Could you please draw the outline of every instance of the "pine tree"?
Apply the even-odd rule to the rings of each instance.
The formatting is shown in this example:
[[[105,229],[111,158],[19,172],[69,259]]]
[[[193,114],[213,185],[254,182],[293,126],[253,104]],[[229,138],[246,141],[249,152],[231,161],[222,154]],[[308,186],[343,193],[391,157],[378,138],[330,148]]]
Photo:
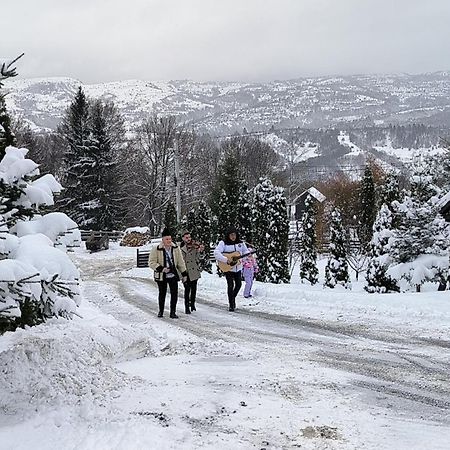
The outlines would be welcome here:
[[[256,278],[261,281],[274,283],[289,282],[290,276],[288,262],[288,244],[289,222],[287,211],[286,199],[282,188],[274,186],[270,180],[262,178],[259,184],[254,188],[253,201],[253,211],[252,215],[253,221],[254,244],[257,251],[259,271]]]
[[[331,214],[330,237],[330,243],[329,247],[330,255],[325,270],[325,286],[333,288],[338,284],[340,284],[346,288],[348,288],[350,283],[348,271],[348,264],[346,260],[346,247],[345,249],[346,238],[344,230],[342,226],[341,216],[339,211],[336,207]]]
[[[175,233],[178,233],[178,228],[179,228],[177,220],[177,214],[175,206],[173,202],[169,202],[166,207],[164,217],[164,227],[167,227],[173,234],[174,232],[173,236],[175,239]],[[184,226],[183,222],[182,220],[182,225],[184,229]]]
[[[379,204],[386,204],[389,209],[393,201],[397,201],[401,199],[401,192],[399,184],[399,178],[394,172],[390,172],[385,176],[383,184],[380,186],[379,193]]]
[[[220,167],[215,187],[212,193],[210,203],[213,214],[217,215],[219,229],[216,230],[216,236],[219,240],[223,235],[225,230],[231,226],[238,227],[239,206],[241,202],[242,190],[241,185],[243,184],[238,155],[237,151],[229,150],[225,155],[224,159]]]
[[[95,212],[99,207],[94,188],[96,176],[95,171],[96,162],[93,153],[93,147],[92,130],[89,112],[90,105],[81,87],[80,87],[64,118],[59,131],[68,143],[68,148],[64,156],[65,174],[62,181],[65,189],[59,203],[63,211],[71,217],[82,227],[90,227],[95,221]]]
[[[364,175],[361,181],[359,194],[361,210],[359,222],[360,222],[360,230],[359,235],[361,240],[361,244],[366,247],[372,236],[372,229],[376,214],[376,207],[375,186],[371,166],[367,165],[364,172]]]
[[[90,212],[93,219],[90,227],[95,230],[113,230],[119,228],[123,224],[124,208],[120,196],[118,157],[119,146],[122,142],[124,132],[123,121],[113,103],[104,104],[100,101],[95,101],[90,110],[92,136],[91,155],[95,162],[93,169],[92,185],[93,199],[95,206]]]
[[[367,286],[364,288],[369,292],[373,293],[376,292],[380,293],[397,292],[399,291],[396,281],[386,273],[390,263],[389,250],[390,240],[393,235],[392,228],[392,213],[385,203],[383,205],[377,215],[373,228],[373,236],[370,245],[370,260],[366,275]]]
[[[302,281],[307,280],[313,285],[318,282],[317,254],[316,245],[316,214],[312,198],[309,194],[305,200],[305,209],[301,221],[301,232],[299,238],[300,266],[300,277]]]
[[[248,190],[246,183],[242,182],[239,186],[239,192],[237,208],[238,213],[236,220],[236,226],[240,232],[240,235],[243,240],[248,242],[252,242],[253,237],[252,228],[252,192]]]
[[[204,244],[205,248],[204,252],[204,256],[201,261],[202,266],[202,270],[212,273],[212,266],[210,258],[211,248],[212,232],[211,221],[211,210],[204,201],[201,201],[198,206],[196,210],[196,225],[195,234],[193,235],[194,239]]]
[[[448,240],[448,226],[440,215],[436,195],[439,189],[431,183],[429,175],[419,174],[412,177],[410,195],[406,195],[402,202],[394,202],[393,205],[396,218],[396,227],[393,231],[392,243],[390,247],[389,255],[396,266],[397,276],[405,279],[419,291],[423,282],[428,281],[439,281],[442,277],[442,268],[434,258],[423,260],[423,255],[445,256],[447,252]]]
[[[0,88],[0,161],[5,155],[5,148],[11,145],[15,145],[15,138],[11,128],[11,120],[6,108],[6,104],[3,95]]]

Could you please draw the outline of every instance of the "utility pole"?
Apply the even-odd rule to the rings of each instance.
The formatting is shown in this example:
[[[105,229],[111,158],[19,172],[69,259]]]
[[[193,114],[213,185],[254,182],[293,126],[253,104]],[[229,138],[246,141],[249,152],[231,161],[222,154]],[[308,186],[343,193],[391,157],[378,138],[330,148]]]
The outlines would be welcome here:
[[[179,167],[179,158],[178,143],[175,135],[174,142],[174,163],[175,173],[174,182],[176,190],[176,207],[177,223],[179,224],[181,221],[181,199],[179,175],[180,170]]]

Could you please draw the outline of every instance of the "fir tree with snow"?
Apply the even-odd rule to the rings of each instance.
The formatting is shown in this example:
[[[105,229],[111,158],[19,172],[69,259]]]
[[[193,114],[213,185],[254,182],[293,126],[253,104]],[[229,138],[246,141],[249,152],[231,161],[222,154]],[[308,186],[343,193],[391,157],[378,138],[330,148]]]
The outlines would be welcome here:
[[[177,214],[175,206],[173,202],[169,201],[166,206],[165,212],[164,215],[164,227],[168,228],[173,233],[174,233],[173,237],[175,238],[175,233],[177,233],[178,229]],[[184,221],[183,223],[184,217],[182,220],[182,226],[184,226]]]
[[[438,213],[438,207],[430,202],[423,204],[418,203],[415,199],[407,196],[402,202],[394,202],[395,207],[398,218],[398,226],[394,231],[390,253],[394,264],[389,268],[388,273],[398,280],[404,279],[419,292],[422,284],[427,281],[440,281],[448,263],[447,253],[448,249],[448,225]],[[424,258],[423,255],[432,255],[433,257]]]
[[[399,178],[398,175],[393,172],[388,172],[384,178],[383,183],[380,187],[378,194],[379,200],[379,204],[386,204],[389,208],[393,201],[397,201],[401,199],[402,195],[400,188]]]
[[[2,90],[4,80],[17,76],[16,69],[14,65],[23,55],[22,53],[20,56],[12,60],[1,60],[0,63],[0,161],[5,155],[6,147],[15,145],[15,137],[11,127],[11,119],[7,111],[5,100],[5,94]]]
[[[19,149],[11,146],[6,148],[6,153],[0,164],[0,178],[5,185],[13,186],[20,179],[22,194],[14,203],[17,208],[36,213],[11,221],[11,213],[5,213],[1,215],[0,231],[4,237],[0,241],[0,253],[3,258],[0,262],[0,331],[13,330],[18,327],[38,324],[50,317],[71,317],[75,312],[80,299],[79,292],[79,272],[64,251],[69,247],[80,245],[80,235],[76,224],[63,213],[52,213],[41,216],[37,213],[41,207],[54,205],[53,194],[61,191],[61,186],[52,175],[39,176],[37,166],[33,161],[26,158],[27,149]]]
[[[92,207],[89,212],[92,217],[90,228],[94,230],[112,230],[120,228],[123,224],[124,208],[120,194],[118,158],[118,154],[123,137],[124,131],[123,121],[113,103],[104,103],[100,101],[95,101],[90,109],[91,138],[92,142],[90,149],[92,159],[94,160],[93,177],[86,178],[85,182],[91,181]]]
[[[363,246],[366,247],[372,236],[372,229],[376,214],[376,204],[375,187],[371,165],[366,165],[360,187],[359,195],[361,210],[359,219],[360,227],[359,225],[360,230],[359,235]]]
[[[231,149],[225,155],[220,167],[215,187],[211,195],[210,203],[213,213],[217,216],[218,222],[218,228],[216,231],[216,238],[221,239],[225,230],[231,226],[238,226],[239,206],[241,202],[243,178],[241,171],[238,154],[235,150]]]
[[[439,188],[431,183],[429,175],[421,174],[412,176],[410,195],[406,195],[402,202],[393,202],[394,212],[397,218],[397,224],[393,233],[392,244],[389,252],[393,262],[387,273],[398,280],[402,279],[406,281],[419,292],[422,284],[427,281],[436,281],[440,282],[448,264],[448,225],[439,213],[438,198],[435,194],[439,192]]]
[[[373,293],[376,292],[381,293],[398,292],[399,288],[395,280],[386,273],[391,261],[389,255],[390,241],[393,235],[392,229],[392,213],[385,203],[383,205],[377,215],[373,228],[373,236],[370,245],[370,249],[369,253],[370,259],[366,275],[367,286],[364,288],[369,292]]]
[[[316,213],[311,195],[308,195],[305,200],[305,207],[301,221],[301,232],[300,232],[298,245],[300,256],[300,280],[307,280],[312,285],[318,283],[317,253],[316,244]]]
[[[72,103],[68,109],[59,130],[68,145],[64,158],[65,172],[62,180],[64,187],[64,191],[59,201],[60,207],[82,227],[89,228],[95,225],[95,216],[99,206],[95,185],[96,177],[94,150],[95,146],[92,134],[92,129],[90,115],[90,104],[80,86]]]
[[[11,119],[7,111],[4,96],[0,90],[0,159],[4,157],[6,147],[10,146],[15,144],[15,138],[13,132],[11,128]]]
[[[247,184],[243,182],[238,185],[239,191],[239,195],[238,197],[236,225],[240,232],[240,236],[243,240],[248,242],[252,242],[253,237],[252,228],[252,192],[248,190]]]
[[[325,286],[332,288],[339,284],[347,288],[349,287],[350,283],[348,269],[348,264],[346,258],[346,243],[347,239],[342,225],[341,214],[336,207],[331,214],[329,256],[325,270]]]
[[[212,224],[211,211],[207,204],[202,200],[198,205],[196,209],[196,219],[195,224],[196,226],[195,231],[193,234],[194,239],[202,243],[205,247],[203,257],[201,260],[202,269],[212,274],[212,264],[209,257],[211,251],[212,231]]]
[[[254,238],[253,243],[257,251],[259,271],[256,278],[260,281],[275,283],[286,283],[290,281],[290,277],[288,261],[288,252],[289,244],[288,240],[289,226],[289,221],[287,210],[286,199],[284,195],[284,190],[280,187],[274,186],[270,180],[266,178],[262,178],[259,184],[254,188],[253,199],[252,217],[253,221],[252,225]]]

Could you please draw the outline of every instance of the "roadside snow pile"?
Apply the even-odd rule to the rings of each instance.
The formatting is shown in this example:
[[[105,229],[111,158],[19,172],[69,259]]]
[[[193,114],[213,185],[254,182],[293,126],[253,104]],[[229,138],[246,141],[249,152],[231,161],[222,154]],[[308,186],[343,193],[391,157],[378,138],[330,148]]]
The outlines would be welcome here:
[[[44,324],[24,330],[19,329],[13,333],[8,332],[3,335],[0,344],[0,384],[1,388],[0,403],[0,411],[7,415],[25,416],[63,405],[75,405],[81,403],[102,405],[109,402],[116,392],[121,388],[132,383],[137,384],[138,380],[130,377],[110,365],[116,362],[126,360],[130,354],[134,357],[156,354],[161,344],[156,338],[149,337],[149,328],[143,329],[124,325],[94,308],[87,306],[82,309],[83,320],[76,319],[70,322],[54,319]]]
[[[65,214],[60,212],[55,212],[40,216],[36,216],[30,221],[20,221],[10,230],[20,237],[27,235],[41,233],[48,237],[59,249],[64,250],[74,247],[79,247],[81,243],[81,234],[76,223]]]
[[[62,187],[51,174],[39,177],[38,165],[26,157],[28,149],[9,146],[0,162],[0,194],[2,198],[0,212],[0,260],[0,332],[43,322],[49,317],[58,316],[70,318],[75,314],[81,299],[79,291],[79,272],[65,252],[66,249],[79,245],[81,241],[80,233],[75,223],[63,213],[53,213],[41,216],[38,209],[42,206],[49,206],[54,204],[53,194],[61,191]]]

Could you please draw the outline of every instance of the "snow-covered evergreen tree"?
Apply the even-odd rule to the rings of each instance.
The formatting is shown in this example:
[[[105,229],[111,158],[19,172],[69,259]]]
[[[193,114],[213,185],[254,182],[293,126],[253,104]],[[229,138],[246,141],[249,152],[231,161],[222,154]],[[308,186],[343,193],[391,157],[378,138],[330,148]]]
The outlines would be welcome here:
[[[369,265],[366,274],[367,285],[365,288],[367,291],[372,293],[376,292],[380,293],[395,292],[399,291],[398,285],[394,279],[386,274],[388,268],[391,262],[389,255],[390,240],[393,235],[392,228],[392,213],[385,203],[383,205],[377,215],[373,228],[373,236],[370,245],[370,250],[369,254],[370,258]]]
[[[179,228],[177,220],[177,214],[175,206],[173,202],[168,202],[168,203],[165,210],[164,219],[164,227],[167,227],[173,234],[174,232],[173,238],[175,238],[175,233],[178,233],[178,228]],[[184,221],[183,223],[184,218],[183,217],[181,226],[184,227]]]
[[[202,243],[205,247],[203,257],[201,260],[202,265],[202,269],[212,274],[212,264],[209,257],[211,252],[212,230],[212,225],[211,210],[203,200],[198,205],[196,209],[196,228],[193,234],[194,239]]]
[[[252,192],[248,190],[246,183],[243,182],[238,185],[239,191],[237,210],[238,211],[235,225],[240,232],[240,235],[243,240],[248,242],[252,242],[253,238],[252,227]]]
[[[427,281],[440,281],[444,270],[444,264],[448,265],[447,257],[448,239],[448,227],[443,218],[439,215],[438,197],[439,189],[431,183],[430,175],[414,174],[411,181],[411,195],[406,195],[402,202],[393,202],[394,212],[397,217],[396,226],[393,232],[392,243],[390,247],[390,256],[393,262],[387,273],[396,279],[404,279],[419,291],[423,283]]]
[[[307,280],[313,285],[318,282],[317,253],[316,244],[316,213],[311,195],[308,195],[305,200],[305,209],[301,221],[301,232],[299,238],[298,247],[300,255],[300,277],[302,281]]]
[[[261,281],[274,283],[289,282],[290,278],[288,259],[288,244],[289,222],[287,211],[286,199],[282,188],[274,186],[270,180],[266,178],[262,178],[259,184],[254,188],[253,199],[253,243],[258,253],[258,261],[259,271],[256,278]]]
[[[339,284],[347,288],[350,283],[348,269],[348,264],[346,260],[346,236],[342,225],[341,216],[339,211],[336,207],[332,212],[331,216],[330,233],[330,242],[329,249],[330,255],[325,270],[325,286],[332,288]]]
[[[361,211],[359,219],[360,227],[359,236],[362,244],[365,248],[372,236],[372,229],[376,214],[376,204],[375,187],[372,170],[370,165],[366,165],[359,192]]]
[[[5,94],[2,90],[3,85],[3,81],[9,78],[17,76],[16,69],[14,66],[15,62],[23,56],[23,53],[20,56],[12,60],[1,59],[0,62],[0,161],[5,155],[5,149],[9,146],[15,145],[15,137],[11,127],[11,119],[7,111],[5,100]]]
[[[225,155],[220,167],[215,187],[212,193],[210,203],[213,213],[217,216],[218,222],[218,228],[216,231],[216,238],[221,239],[225,230],[231,226],[238,227],[239,206],[241,202],[243,178],[240,167],[238,153],[231,149]]]
[[[95,224],[95,214],[99,207],[95,189],[96,171],[95,172],[96,162],[94,155],[94,146],[90,116],[90,105],[81,87],[80,87],[64,118],[59,130],[69,145],[64,156],[65,168],[65,174],[62,181],[65,188],[59,203],[64,212],[74,219],[82,227],[89,228]]]
[[[6,147],[10,146],[15,144],[15,140],[14,135],[11,128],[11,120],[6,108],[4,97],[0,89],[0,159],[4,157]]]
[[[393,201],[397,201],[400,200],[402,195],[399,184],[399,179],[398,175],[393,172],[388,172],[384,178],[383,183],[380,187],[378,192],[379,202],[380,205],[386,204],[389,208]]]
[[[63,213],[52,213],[41,216],[37,214],[26,218],[17,219],[11,222],[11,211],[0,214],[0,231],[3,235],[0,244],[0,332],[39,323],[52,316],[72,317],[80,300],[78,283],[79,275],[78,271],[64,251],[68,247],[79,245],[81,239],[76,224]],[[9,146],[6,150],[5,156],[0,163],[0,178],[4,184],[12,186],[16,184],[21,187],[22,195],[12,203],[19,209],[37,212],[40,207],[53,205],[53,193],[61,191],[61,187],[51,174],[37,178],[39,174],[36,163],[26,158],[27,150]]]
[[[123,223],[124,209],[120,195],[120,190],[118,168],[118,152],[123,139],[124,129],[123,122],[114,104],[96,100],[90,110],[91,119],[90,120],[92,136],[91,155],[95,163],[93,168],[94,174],[92,178],[92,207],[89,212],[92,217],[90,228],[96,230],[111,230],[120,228]]]

